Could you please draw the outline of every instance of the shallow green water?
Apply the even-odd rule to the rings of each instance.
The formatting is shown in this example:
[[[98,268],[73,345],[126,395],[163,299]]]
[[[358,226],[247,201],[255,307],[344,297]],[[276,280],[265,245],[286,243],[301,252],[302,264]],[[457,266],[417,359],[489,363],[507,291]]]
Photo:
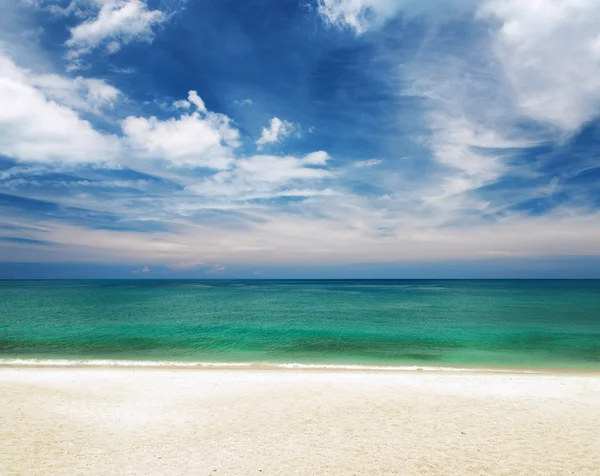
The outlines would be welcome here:
[[[123,360],[346,364],[542,368],[600,368],[600,281],[443,281],[46,281],[41,288],[36,281],[0,281],[0,359],[100,359]]]

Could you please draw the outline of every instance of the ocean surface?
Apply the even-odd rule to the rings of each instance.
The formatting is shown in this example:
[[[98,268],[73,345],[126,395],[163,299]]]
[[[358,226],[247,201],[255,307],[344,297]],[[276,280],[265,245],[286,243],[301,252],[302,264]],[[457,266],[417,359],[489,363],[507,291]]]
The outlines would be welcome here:
[[[41,359],[47,365],[63,363],[162,365],[269,365],[286,367],[351,366],[415,368],[577,369],[600,370],[600,281],[554,280],[459,280],[237,281],[83,280],[73,281],[17,281],[0,281],[0,363],[29,364]]]

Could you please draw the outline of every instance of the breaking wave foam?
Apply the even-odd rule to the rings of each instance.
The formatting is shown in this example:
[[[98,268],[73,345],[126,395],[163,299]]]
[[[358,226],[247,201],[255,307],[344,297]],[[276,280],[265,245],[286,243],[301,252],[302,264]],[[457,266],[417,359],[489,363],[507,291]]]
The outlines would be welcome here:
[[[114,367],[135,368],[139,367],[154,368],[219,368],[223,369],[232,368],[263,369],[306,370],[340,370],[363,371],[393,371],[408,372],[412,371],[433,372],[480,372],[503,373],[540,373],[533,370],[486,368],[451,367],[435,366],[420,366],[416,365],[408,366],[345,364],[321,364],[287,363],[237,362],[197,362],[175,361],[134,361],[101,359],[97,360],[42,359],[0,359],[0,366],[56,367]]]

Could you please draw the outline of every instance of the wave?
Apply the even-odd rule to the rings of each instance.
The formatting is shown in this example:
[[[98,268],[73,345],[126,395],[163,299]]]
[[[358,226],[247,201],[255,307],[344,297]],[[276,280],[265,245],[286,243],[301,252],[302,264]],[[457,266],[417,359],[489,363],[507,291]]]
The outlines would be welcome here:
[[[135,368],[139,367],[156,368],[206,368],[225,369],[230,368],[263,369],[302,370],[332,370],[357,371],[428,372],[451,372],[524,373],[536,374],[541,371],[518,369],[452,367],[436,366],[408,366],[345,364],[323,364],[289,363],[237,362],[198,362],[176,361],[130,361],[126,360],[90,359],[82,360],[72,359],[0,359],[0,366],[53,367],[114,367]]]

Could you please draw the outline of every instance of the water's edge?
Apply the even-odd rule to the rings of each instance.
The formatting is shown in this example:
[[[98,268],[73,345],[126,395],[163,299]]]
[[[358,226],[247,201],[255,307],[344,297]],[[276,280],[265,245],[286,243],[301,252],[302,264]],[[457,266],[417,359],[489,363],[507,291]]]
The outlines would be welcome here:
[[[303,371],[342,371],[371,372],[418,372],[441,373],[464,373],[548,375],[571,375],[600,376],[600,370],[571,368],[510,368],[488,367],[451,367],[447,366],[393,365],[327,364],[250,362],[199,362],[177,361],[126,360],[94,359],[0,359],[0,368],[60,368],[153,369],[176,370],[180,369],[197,370],[264,370]]]

